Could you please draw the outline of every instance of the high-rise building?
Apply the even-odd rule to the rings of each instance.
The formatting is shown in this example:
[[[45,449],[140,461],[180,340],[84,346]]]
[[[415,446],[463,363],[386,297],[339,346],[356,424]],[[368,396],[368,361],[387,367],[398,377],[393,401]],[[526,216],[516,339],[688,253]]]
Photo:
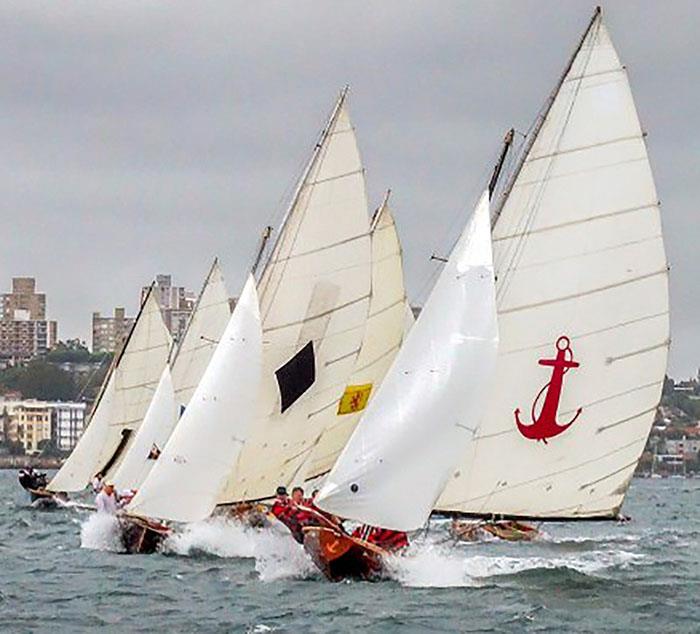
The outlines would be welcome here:
[[[86,403],[72,402],[50,402],[48,404],[51,410],[51,428],[55,446],[59,449],[65,451],[69,451],[73,449],[77,443],[85,427],[86,407]]]
[[[36,284],[34,278],[21,278],[12,279],[12,292],[2,294],[0,305],[0,359],[4,362],[21,363],[44,354],[54,346],[57,340],[57,322],[46,318],[46,298],[44,293],[36,293]]]
[[[187,290],[183,287],[173,286],[171,275],[159,274],[156,278],[154,291],[159,302],[166,326],[175,340],[179,341],[185,330],[196,301],[196,294]],[[150,287],[142,287],[141,300],[142,303]]]
[[[134,322],[134,318],[125,316],[125,308],[115,307],[113,317],[102,316],[100,312],[93,312],[92,319],[92,350],[94,353],[105,352],[115,352],[121,343],[128,334],[132,327]]]
[[[2,294],[2,303],[0,307],[0,319],[19,319],[42,320],[46,320],[46,297],[44,293],[36,293],[36,283],[34,278],[28,277],[17,277],[12,279],[12,292]]]

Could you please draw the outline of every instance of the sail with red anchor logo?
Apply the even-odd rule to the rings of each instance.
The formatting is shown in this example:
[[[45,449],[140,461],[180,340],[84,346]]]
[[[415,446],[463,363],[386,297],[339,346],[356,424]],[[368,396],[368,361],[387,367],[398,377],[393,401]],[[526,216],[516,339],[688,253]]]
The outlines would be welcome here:
[[[653,422],[665,374],[669,341],[668,269],[663,243],[660,210],[644,139],[625,68],[620,61],[600,13],[597,9],[575,52],[523,146],[520,159],[501,190],[492,220],[500,343],[493,390],[478,432],[438,503],[438,509],[477,516],[500,515],[525,518],[574,519],[611,518],[617,515]]]

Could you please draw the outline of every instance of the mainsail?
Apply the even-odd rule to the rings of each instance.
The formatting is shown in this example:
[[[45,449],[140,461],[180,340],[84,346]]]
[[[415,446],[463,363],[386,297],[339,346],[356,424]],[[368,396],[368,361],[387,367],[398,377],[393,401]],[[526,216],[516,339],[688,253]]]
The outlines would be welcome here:
[[[606,518],[617,514],[652,425],[666,369],[669,335],[668,269],[663,244],[659,206],[644,139],[625,71],[597,11],[531,141],[500,212],[493,233],[500,338],[494,393],[473,444],[438,503],[438,509],[475,515],[550,518]]]
[[[354,367],[364,334],[370,297],[370,240],[364,172],[343,91],[301,180],[289,211],[260,281],[259,289],[264,338],[262,381],[255,424],[221,499],[222,503],[273,496],[277,484],[292,482],[322,432],[335,417],[339,402]]]
[[[405,336],[407,302],[404,285],[401,247],[394,220],[386,199],[375,215],[371,228],[371,251],[372,261],[370,306],[363,341],[351,376],[332,419],[314,449],[305,477],[313,478],[330,470],[355,427],[364,409],[376,392],[393,361]]]
[[[455,466],[471,442],[481,417],[496,361],[498,343],[488,195],[485,191],[450,257],[422,311],[379,389],[330,473],[316,501],[323,510],[368,524],[399,530],[417,529],[425,523]]]
[[[180,421],[152,470],[126,510],[132,514],[184,522],[199,521],[209,516],[215,507],[217,498],[231,470],[231,466],[242,446],[254,417],[262,363],[262,338],[258,301],[254,279],[250,275],[235,309],[206,370]]]
[[[114,473],[132,440],[131,436],[137,431],[143,419],[167,361],[171,340],[170,335],[163,321],[159,305],[151,287],[129,334],[110,371],[92,414],[90,422],[75,448],[48,486],[48,490],[69,492],[82,490],[97,472],[103,472],[108,478],[110,473]]]
[[[215,259],[207,276],[181,341],[171,349],[169,366],[165,368],[152,402],[127,454],[111,478],[118,489],[138,488],[155,463],[154,457],[165,445],[205,370],[231,315],[227,293],[218,260]]]

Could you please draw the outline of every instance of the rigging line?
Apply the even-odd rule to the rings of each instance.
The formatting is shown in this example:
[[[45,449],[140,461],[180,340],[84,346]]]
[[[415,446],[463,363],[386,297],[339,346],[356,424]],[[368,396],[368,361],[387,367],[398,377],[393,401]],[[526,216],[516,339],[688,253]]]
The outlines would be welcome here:
[[[595,48],[593,44],[598,35],[600,29],[599,10],[597,9],[591,22],[579,45],[578,49],[570,61],[564,74],[561,78],[555,93],[548,99],[545,113],[537,118],[534,130],[524,149],[526,153],[520,162],[513,179],[506,191],[508,196],[515,185],[529,154],[534,147],[538,136],[547,119],[557,99],[561,94],[561,87],[583,48],[586,39],[590,38],[591,45],[587,48],[585,61],[583,65],[583,75],[589,65]],[[507,268],[511,268],[520,261],[527,241],[527,233],[534,223],[544,195],[546,182],[554,167],[554,160],[550,159],[540,184],[534,187],[525,208],[530,210],[523,216],[524,226],[523,236],[516,245]],[[556,151],[561,145],[562,139],[570,121],[574,106],[578,98],[583,79],[576,83],[568,104],[565,117],[554,145]],[[499,267],[497,279],[500,283],[497,287],[497,299],[500,303],[508,293],[513,276],[506,274],[501,277]],[[497,223],[505,204],[504,198],[495,218]],[[590,30],[595,22],[595,31]]]

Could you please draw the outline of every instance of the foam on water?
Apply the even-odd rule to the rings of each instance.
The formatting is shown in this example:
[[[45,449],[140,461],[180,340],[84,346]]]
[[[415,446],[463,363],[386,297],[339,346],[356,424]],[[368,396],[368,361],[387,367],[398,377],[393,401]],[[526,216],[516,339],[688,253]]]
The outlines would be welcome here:
[[[288,532],[283,532],[271,529],[265,529],[258,534],[255,551],[255,568],[261,581],[268,582],[288,578],[306,578],[319,575],[319,572],[300,544],[293,540]]]
[[[522,556],[500,555],[469,555],[464,549],[428,543],[412,545],[403,555],[390,558],[387,562],[390,577],[405,586],[414,587],[477,587],[496,577],[512,575],[531,570],[548,570],[565,568],[587,575],[595,576],[605,570],[640,563],[645,557],[640,554],[623,550],[597,551],[562,557]]]
[[[123,552],[124,550],[120,537],[119,523],[116,517],[112,515],[104,513],[93,513],[88,516],[86,520],[81,523],[81,548],[117,552]]]
[[[258,535],[255,530],[223,517],[213,517],[201,522],[190,524],[175,532],[167,539],[164,545],[164,552],[172,553],[189,556],[204,553],[224,558],[250,558],[255,556],[255,547]]]

